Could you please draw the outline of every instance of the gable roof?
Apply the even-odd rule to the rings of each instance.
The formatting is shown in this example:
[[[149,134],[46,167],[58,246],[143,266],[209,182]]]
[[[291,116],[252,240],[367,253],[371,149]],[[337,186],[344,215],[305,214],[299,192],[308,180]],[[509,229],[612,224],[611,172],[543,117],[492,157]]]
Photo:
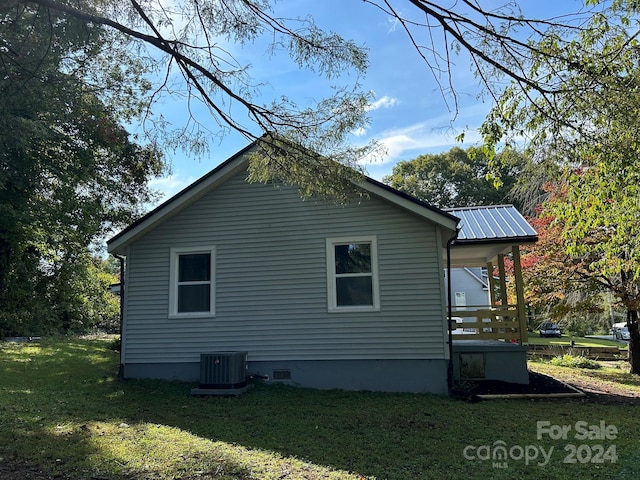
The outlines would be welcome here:
[[[533,228],[513,205],[499,205],[495,206],[466,207],[449,209],[445,210],[460,219],[458,238],[454,241],[456,245],[489,243],[515,243],[519,244],[536,242],[538,238],[537,232]]]
[[[475,273],[471,268],[467,267],[463,267],[463,271],[464,271],[471,277],[479,283],[482,287],[482,288],[489,289],[488,280],[486,281]]]
[[[225,182],[230,178],[246,168],[249,162],[249,152],[255,148],[259,140],[256,140],[235,154],[227,160],[200,178],[107,241],[109,253],[123,254],[126,246],[155,228]],[[364,177],[364,181],[358,185],[369,193],[416,215],[444,227],[442,234],[445,242],[455,232],[459,219],[454,215],[427,204],[411,196],[401,192],[368,177]]]

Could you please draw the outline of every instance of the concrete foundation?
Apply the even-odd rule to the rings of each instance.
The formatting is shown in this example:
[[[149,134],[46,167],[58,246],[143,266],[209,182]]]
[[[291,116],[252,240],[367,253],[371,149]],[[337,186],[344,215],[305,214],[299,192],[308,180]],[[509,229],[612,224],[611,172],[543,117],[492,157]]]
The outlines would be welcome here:
[[[473,380],[479,379],[498,380],[512,383],[529,384],[529,378],[527,363],[527,347],[495,340],[454,340],[453,345],[453,364],[454,380],[462,380],[466,379]]]
[[[270,383],[276,382],[305,387],[324,389],[364,390],[373,391],[447,394],[447,361],[443,359],[439,360],[337,360],[315,361],[273,361],[269,362],[251,361],[249,356],[246,374],[269,378],[260,382]],[[123,378],[151,378],[195,382],[199,382],[199,362],[188,363],[126,364],[123,369]]]

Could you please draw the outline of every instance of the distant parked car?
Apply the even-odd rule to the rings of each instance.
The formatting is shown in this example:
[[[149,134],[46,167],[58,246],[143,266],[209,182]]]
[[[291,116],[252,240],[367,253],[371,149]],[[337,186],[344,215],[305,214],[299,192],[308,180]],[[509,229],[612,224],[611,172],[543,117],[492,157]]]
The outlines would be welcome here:
[[[474,334],[478,333],[476,328],[464,328],[465,320],[461,317],[451,317],[452,334],[456,335],[459,334]],[[467,321],[472,322],[475,320],[471,318],[468,318]],[[453,329],[454,325],[457,328]]]
[[[613,325],[613,335],[616,340],[630,340],[630,334],[626,322],[620,322],[622,323],[617,323]]]
[[[561,329],[557,323],[548,322],[544,322],[539,325],[537,329],[541,337],[561,337]]]
[[[463,319],[460,317],[451,317],[450,319],[450,323],[452,331],[452,334],[463,334],[463,328],[461,328],[462,322],[463,324]],[[455,326],[456,328],[453,327]]]

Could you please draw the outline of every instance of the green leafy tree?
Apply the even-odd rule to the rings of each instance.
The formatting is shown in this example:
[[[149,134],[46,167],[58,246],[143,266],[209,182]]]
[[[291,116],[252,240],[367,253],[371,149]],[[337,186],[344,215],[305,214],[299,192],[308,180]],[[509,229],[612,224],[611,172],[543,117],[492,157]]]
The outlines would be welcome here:
[[[566,172],[562,187],[567,189],[565,200],[548,203],[547,210],[563,227],[561,237],[566,254],[565,263],[582,282],[584,291],[610,291],[627,311],[627,322],[631,336],[629,354],[633,372],[640,373],[640,334],[638,330],[638,312],[640,308],[640,238],[640,207],[638,203],[640,179],[639,165],[632,165],[635,159],[625,166],[621,165],[615,160],[610,164],[611,159],[602,152],[598,163]]]
[[[293,19],[275,15],[272,3],[266,0],[192,0],[170,1],[128,0],[124,1],[100,0],[12,0],[11,4],[36,8],[92,25],[101,26],[127,45],[127,49],[118,50],[124,59],[119,64],[132,59],[149,67],[156,81],[142,120],[145,134],[163,146],[183,148],[200,155],[212,140],[218,140],[231,131],[239,132],[251,141],[260,140],[261,153],[253,158],[251,180],[262,181],[276,179],[300,185],[302,195],[337,196],[343,198],[362,169],[356,162],[376,149],[375,142],[358,148],[347,144],[352,131],[366,125],[371,94],[360,89],[359,80],[368,66],[366,49],[334,33],[321,30],[311,18]],[[238,48],[256,44],[273,55],[287,53],[295,65],[327,78],[334,93],[310,105],[298,105],[283,92],[271,101],[257,100],[263,93],[264,79],[251,78],[249,67],[240,63],[223,43],[231,42]],[[187,97],[189,119],[185,125],[173,126],[153,114],[155,104],[168,96]],[[197,106],[203,106],[209,114],[201,118],[193,114]],[[331,158],[351,168],[333,167],[326,159]],[[100,72],[101,66],[94,63],[89,72]]]
[[[505,152],[501,154],[500,184],[497,188],[488,177],[490,172],[489,163],[485,155],[476,149],[465,150],[456,147],[444,153],[421,155],[412,160],[398,162],[394,167],[391,175],[382,180],[391,186],[437,207],[444,208],[464,206],[493,205],[515,201],[510,193],[527,165],[526,158],[514,151]],[[516,206],[520,206],[516,200]]]
[[[563,173],[554,179],[555,198],[544,206],[558,227],[564,263],[571,274],[580,278],[583,291],[610,291],[627,311],[627,321],[631,335],[629,354],[632,371],[640,374],[640,335],[638,317],[640,306],[640,209],[639,197],[640,173],[640,125],[637,109],[640,99],[640,83],[638,29],[636,2],[613,2],[613,8],[591,18],[587,29],[568,42],[550,34],[537,48],[554,53],[561,48],[567,61],[549,60],[554,56],[538,55],[532,68],[538,76],[564,83],[565,93],[554,95],[542,95],[516,88],[507,88],[484,125],[484,133],[489,146],[494,147],[501,142],[511,143],[526,135],[540,165],[560,165]]]
[[[64,258],[52,266],[47,279],[47,294],[52,306],[52,319],[57,323],[47,325],[52,331],[73,332],[84,332],[95,329],[110,333],[117,333],[119,329],[119,298],[109,291],[109,286],[119,281],[118,277],[108,272],[104,260],[95,257],[88,250],[70,257]]]
[[[101,317],[89,300],[78,301],[88,284],[95,285],[98,274],[87,250],[109,230],[128,223],[139,214],[142,204],[153,197],[146,183],[149,178],[162,172],[164,165],[162,157],[153,146],[141,146],[134,142],[121,123],[139,112],[142,105],[135,90],[149,87],[136,78],[141,69],[133,62],[122,68],[110,62],[119,42],[103,28],[38,7],[19,5],[0,9],[0,168],[0,334],[34,334],[56,329],[70,330],[75,321],[87,325]],[[106,64],[94,83],[83,71],[92,63]]]
[[[265,149],[253,159],[251,179],[261,181],[277,179],[300,185],[302,195],[327,194],[344,199],[353,184],[348,181],[361,171],[358,160],[378,152],[376,142],[360,147],[349,145],[350,133],[366,124],[370,93],[361,91],[359,80],[368,66],[366,49],[332,32],[324,32],[310,17],[294,18],[278,13],[278,2],[266,0],[124,0],[8,0],[8,6],[25,5],[65,14],[93,25],[101,25],[120,35],[120,40],[129,44],[128,54],[120,52],[125,57],[143,59],[161,80],[155,83],[145,123],[146,134],[175,146],[186,146],[199,153],[211,139],[235,129],[251,140],[260,139]],[[560,31],[568,38],[585,29],[585,18],[598,11],[598,4],[555,19],[536,19],[522,15],[515,1],[497,7],[491,1],[486,7],[479,2],[436,2],[420,0],[365,0],[364,5],[384,11],[408,33],[408,48],[415,48],[432,73],[446,100],[453,99],[455,114],[459,108],[450,66],[458,53],[466,54],[481,84],[494,99],[502,86],[500,78],[512,79],[522,88],[548,94],[564,91],[563,86],[526,70],[526,66],[537,54],[567,58],[561,48],[551,53],[538,47],[535,40],[544,37],[547,31]],[[333,94],[310,105],[298,105],[284,93],[266,102],[257,100],[264,92],[262,79],[252,77],[250,67],[242,63],[220,43],[220,38],[240,48],[257,44],[272,54],[288,54],[297,66],[325,76],[335,89]],[[153,104],[164,96],[177,94],[188,97],[189,113],[198,102],[209,111],[206,117],[191,116],[187,124],[172,131],[162,119],[152,117]],[[326,161],[328,157],[352,169],[333,168]],[[576,70],[584,67],[578,62],[574,62]]]

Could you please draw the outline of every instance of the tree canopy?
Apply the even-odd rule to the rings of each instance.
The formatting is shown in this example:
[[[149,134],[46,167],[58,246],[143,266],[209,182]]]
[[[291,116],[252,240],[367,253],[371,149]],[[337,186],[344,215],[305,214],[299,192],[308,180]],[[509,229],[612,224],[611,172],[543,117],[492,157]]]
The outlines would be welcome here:
[[[278,139],[254,159],[253,180],[282,179],[303,184],[302,194],[339,193],[339,187],[351,188],[350,182],[342,182],[344,175],[353,175],[351,169],[341,169],[338,178],[322,159],[331,158],[362,172],[359,160],[380,153],[375,142],[365,145],[350,146],[350,134],[368,123],[367,114],[371,95],[359,86],[368,65],[367,49],[335,33],[322,30],[310,17],[290,18],[277,9],[278,2],[266,0],[129,0],[118,2],[110,0],[9,0],[8,6],[29,6],[65,14],[92,25],[102,25],[128,46],[128,52],[145,63],[156,78],[145,115],[145,133],[172,146],[186,146],[198,152],[212,139],[235,129],[251,140],[261,138],[264,145]],[[398,23],[408,34],[407,48],[414,48],[431,71],[445,99],[453,101],[454,116],[458,109],[457,92],[450,68],[455,56],[462,53],[491,97],[497,98],[506,78],[523,90],[534,90],[544,97],[564,91],[564,84],[527,68],[536,56],[569,63],[574,71],[585,68],[579,60],[567,58],[561,46],[586,28],[584,21],[610,3],[620,6],[620,1],[590,1],[588,6],[559,18],[543,19],[525,17],[513,0],[500,5],[467,0],[453,3],[418,0],[365,0],[365,6],[381,10]],[[260,103],[263,80],[252,75],[252,70],[225,47],[226,42],[243,48],[259,40],[267,42],[269,53],[289,55],[298,66],[325,76],[335,89],[333,95],[319,100],[312,106],[298,105],[283,92],[270,103]],[[164,119],[153,116],[153,105],[165,95],[179,95],[188,98],[188,110],[194,113],[196,103],[206,106],[208,117],[192,115],[187,124],[173,129]],[[547,32],[555,32],[558,49],[550,50],[535,41],[546,37]],[[327,172],[323,175],[301,175],[313,170]],[[340,78],[346,71],[356,75]]]
[[[129,118],[140,105],[135,88],[145,88],[136,78],[136,63],[121,67],[116,64],[105,65],[98,76],[105,81],[96,85],[83,73],[90,63],[110,61],[116,40],[101,27],[38,7],[18,5],[0,12],[0,306],[0,334],[43,333],[31,331],[31,325],[38,316],[40,321],[70,325],[69,317],[75,308],[64,309],[80,291],[71,285],[89,284],[87,271],[100,265],[89,258],[91,245],[112,228],[127,224],[138,215],[144,203],[153,197],[146,181],[164,170],[162,155],[152,146],[142,146],[134,142],[121,123]],[[110,95],[114,101],[108,104],[101,99]],[[101,297],[102,291],[94,291],[94,299]]]
[[[256,180],[282,179],[288,181],[298,179],[305,184],[302,191],[321,194],[349,184],[345,176],[355,176],[361,169],[356,161],[375,150],[375,144],[354,147],[346,141],[351,132],[367,124],[366,114],[371,95],[361,90],[358,80],[368,66],[366,49],[334,33],[321,30],[311,18],[293,19],[275,16],[271,2],[264,0],[228,0],[223,2],[194,0],[168,1],[129,0],[124,2],[105,0],[11,0],[13,4],[59,13],[86,24],[100,26],[127,46],[119,50],[125,59],[132,59],[147,67],[148,77],[155,80],[149,97],[141,97],[148,105],[141,119],[145,134],[155,142],[170,148],[185,148],[200,155],[212,139],[223,137],[233,129],[251,140],[259,140],[264,148],[260,157],[255,158],[252,178]],[[267,49],[274,54],[287,53],[297,66],[326,77],[334,88],[332,96],[319,100],[312,106],[298,105],[284,92],[268,104],[256,100],[265,80],[252,77],[248,66],[241,64],[225,46],[227,42],[241,47],[259,40],[268,42]],[[186,125],[175,126],[154,114],[154,106],[168,96],[186,97],[190,117]],[[341,170],[341,176],[325,175],[299,178],[301,171],[326,168],[325,158],[331,158],[352,168]],[[193,114],[197,105],[204,106],[209,114],[205,117]],[[346,70],[353,76],[342,82],[340,77]]]
[[[483,138],[488,147],[519,144],[527,142],[539,161],[558,162],[565,165],[577,157],[584,157],[585,144],[603,147],[604,134],[608,150],[613,146],[611,133],[619,122],[630,128],[628,119],[634,104],[634,96],[637,80],[638,36],[640,32],[637,2],[629,0],[602,2],[608,6],[603,11],[592,15],[575,35],[565,38],[563,29],[549,29],[537,47],[540,51],[529,57],[529,75],[535,76],[542,82],[555,82],[559,88],[549,93],[540,92],[535,88],[512,84],[503,90],[483,125]],[[619,138],[615,150],[627,148],[624,138]],[[591,0],[590,4],[601,3]]]
[[[425,154],[411,160],[398,162],[393,168],[392,174],[382,180],[393,187],[437,207],[446,208],[466,206],[493,205],[507,203],[515,203],[516,207],[520,207],[517,200],[511,193],[527,165],[526,158],[514,151],[501,153],[500,172],[501,183],[497,188],[488,177],[490,171],[488,158],[480,151],[474,148],[466,150],[456,147],[447,152],[439,154]]]
[[[461,58],[468,58],[472,70],[492,101],[497,101],[506,85],[510,85],[513,90],[523,92],[533,92],[543,98],[550,98],[568,91],[562,76],[543,75],[535,68],[538,61],[546,61],[563,64],[571,71],[582,71],[588,66],[579,58],[567,53],[563,48],[591,28],[589,21],[593,16],[614,14],[626,19],[631,13],[627,7],[634,4],[635,0],[587,0],[576,3],[574,11],[565,11],[560,15],[544,18],[523,14],[520,2],[509,0],[497,3],[478,0],[465,0],[458,2],[448,2],[425,0],[364,0],[385,12],[405,30],[412,45],[431,72],[445,99],[450,99],[453,113],[458,113],[459,92],[455,85],[460,81],[453,76],[451,65]],[[548,50],[546,43],[551,37],[558,48]],[[596,75],[593,79],[595,85],[599,81]]]
[[[544,206],[543,215],[551,218],[559,236],[561,261],[573,277],[579,279],[574,285],[586,292],[595,290],[611,292],[627,310],[627,319],[631,335],[630,354],[633,373],[640,373],[640,333],[638,329],[638,310],[640,306],[640,205],[638,201],[640,144],[638,140],[640,128],[637,112],[640,72],[638,62],[640,47],[637,38],[640,33],[636,2],[620,1],[601,14],[591,17],[585,29],[568,42],[550,33],[538,46],[550,55],[534,55],[530,71],[543,78],[553,78],[562,83],[564,91],[550,95],[542,95],[530,89],[507,88],[485,122],[484,131],[489,147],[518,142],[526,137],[541,169],[550,164],[561,167],[560,174],[550,180],[551,198]],[[562,56],[554,56],[561,49]]]

